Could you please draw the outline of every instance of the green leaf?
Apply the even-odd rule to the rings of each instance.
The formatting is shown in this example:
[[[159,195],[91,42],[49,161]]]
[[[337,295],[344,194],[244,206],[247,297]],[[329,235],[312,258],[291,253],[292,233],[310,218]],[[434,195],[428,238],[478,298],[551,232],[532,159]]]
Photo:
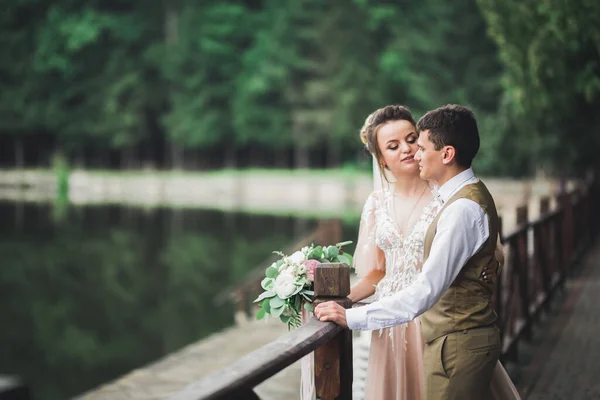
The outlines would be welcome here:
[[[264,318],[266,314],[266,313],[265,309],[261,308],[260,308],[257,313],[256,318],[258,320],[260,320]]]
[[[329,258],[333,258],[338,256],[339,254],[339,250],[338,248],[334,246],[329,246],[327,252],[327,257]]]
[[[322,258],[323,254],[323,250],[321,246],[317,246],[308,253],[307,257],[308,259],[319,260]]]
[[[271,291],[266,291],[264,292],[258,296],[258,298],[254,300],[254,303],[258,302],[266,298],[274,297],[276,294],[275,292]]]
[[[354,243],[351,241],[343,241],[345,242],[336,243],[335,247],[336,245],[338,248],[342,248],[341,247]]]
[[[349,265],[347,266],[352,266],[352,256],[346,253],[342,253],[344,254],[341,254],[337,257],[339,261],[339,262]]]
[[[304,303],[304,309],[310,312],[313,312],[314,308],[314,306],[310,303]]]
[[[285,303],[286,302],[282,299],[276,296],[274,297],[272,297],[270,301],[271,308],[277,308],[282,307]]]
[[[272,288],[274,283],[274,279],[273,278],[265,277],[261,282],[261,286],[264,290],[268,290]]]
[[[264,309],[266,313],[270,313],[271,308],[270,303],[270,298],[266,298],[261,304],[262,308]]]
[[[279,273],[278,269],[274,267],[271,266],[266,270],[265,275],[269,278],[275,279]]]
[[[282,306],[275,308],[271,308],[270,313],[273,317],[278,317],[282,314],[285,307],[283,304]]]
[[[282,322],[286,323],[290,320],[291,316],[289,316],[281,315],[280,318]]]
[[[309,302],[312,302],[313,300],[312,298],[308,296],[303,293],[301,294],[303,298]]]

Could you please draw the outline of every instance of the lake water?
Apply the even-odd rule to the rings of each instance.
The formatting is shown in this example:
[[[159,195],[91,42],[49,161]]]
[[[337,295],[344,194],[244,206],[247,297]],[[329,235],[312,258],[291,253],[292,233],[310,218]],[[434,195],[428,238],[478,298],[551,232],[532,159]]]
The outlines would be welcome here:
[[[57,207],[51,204],[6,202],[0,202],[0,251],[2,263],[0,270],[0,374],[17,374],[30,386],[34,399],[55,400],[68,398],[97,386],[233,324],[235,305],[226,303],[217,306],[213,299],[220,293],[240,281],[270,255],[271,251],[281,249],[317,226],[318,220],[189,209],[150,209],[104,206]],[[343,224],[343,239],[356,240],[358,220]]]

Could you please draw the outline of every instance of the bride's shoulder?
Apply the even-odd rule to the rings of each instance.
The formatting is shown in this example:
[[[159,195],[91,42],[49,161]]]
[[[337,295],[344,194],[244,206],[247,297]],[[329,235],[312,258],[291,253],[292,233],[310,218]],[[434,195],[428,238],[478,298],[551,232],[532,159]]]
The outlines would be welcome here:
[[[367,199],[367,202],[372,201],[381,201],[386,197],[391,195],[390,191],[385,189],[376,189],[371,192]]]
[[[363,209],[366,210],[373,210],[379,208],[383,201],[385,196],[387,195],[386,191],[383,189],[378,189],[371,192],[365,201]]]

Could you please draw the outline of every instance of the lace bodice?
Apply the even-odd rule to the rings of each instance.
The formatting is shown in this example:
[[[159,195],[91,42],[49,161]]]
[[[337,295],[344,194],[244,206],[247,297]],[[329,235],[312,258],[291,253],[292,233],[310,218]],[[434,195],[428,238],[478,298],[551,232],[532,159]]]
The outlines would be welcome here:
[[[420,213],[416,223],[409,228],[405,236],[399,232],[392,212],[393,192],[386,190],[372,192],[366,203],[361,218],[359,238],[355,255],[355,267],[360,276],[372,269],[385,269],[385,275],[376,288],[375,299],[379,299],[394,293],[411,284],[418,275],[421,269],[423,260],[424,238],[429,226],[441,207],[441,203],[436,198],[420,209],[415,209],[414,213]],[[378,262],[376,255],[378,251],[375,246],[382,252],[384,257]]]

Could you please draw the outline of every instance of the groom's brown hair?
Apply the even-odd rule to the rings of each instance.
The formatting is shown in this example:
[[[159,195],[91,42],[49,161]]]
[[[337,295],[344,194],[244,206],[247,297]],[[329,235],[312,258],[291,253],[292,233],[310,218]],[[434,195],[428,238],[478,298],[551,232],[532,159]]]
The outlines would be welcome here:
[[[443,146],[451,146],[455,148],[456,152],[456,159],[458,164],[464,167],[470,167],[472,162],[478,151],[480,146],[480,139],[477,125],[475,117],[472,111],[468,108],[460,105],[450,104],[428,112],[417,121],[417,130],[420,132],[427,130],[429,131],[429,139],[434,145],[436,150],[440,150]]]

